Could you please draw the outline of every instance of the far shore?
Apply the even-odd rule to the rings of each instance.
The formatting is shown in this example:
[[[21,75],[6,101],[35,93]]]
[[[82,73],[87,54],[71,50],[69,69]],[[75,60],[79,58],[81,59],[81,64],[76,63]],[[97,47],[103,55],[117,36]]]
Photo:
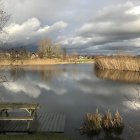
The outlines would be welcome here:
[[[41,65],[50,65],[65,64],[71,64],[86,63],[94,63],[94,59],[81,59],[83,60],[79,59],[74,60],[70,59],[66,60],[58,59],[29,59],[25,60],[13,60],[15,61],[11,60],[1,60],[0,62],[0,66],[33,66],[38,65],[36,66]]]

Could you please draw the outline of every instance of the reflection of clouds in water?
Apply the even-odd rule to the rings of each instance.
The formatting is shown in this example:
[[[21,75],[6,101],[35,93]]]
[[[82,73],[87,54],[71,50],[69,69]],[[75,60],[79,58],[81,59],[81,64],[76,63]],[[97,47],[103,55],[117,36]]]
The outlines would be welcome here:
[[[124,105],[128,107],[130,109],[136,110],[140,110],[140,101],[124,101]]]
[[[86,99],[93,101],[95,105],[103,105],[107,107],[107,108],[111,106],[113,108],[121,107],[122,111],[124,108],[130,110],[132,107],[127,105],[129,104],[124,96],[128,96],[129,98],[133,99],[135,95],[134,90],[134,85],[130,84],[126,84],[115,82],[103,80],[98,79],[94,74],[93,71],[92,67],[87,67],[87,69],[85,70],[77,67],[76,73],[75,71],[74,73],[72,69],[66,69],[66,71],[61,71],[61,69],[59,69],[59,74],[57,74],[57,68],[56,70],[55,68],[56,74],[51,74],[52,78],[46,81],[40,80],[40,77],[38,77],[38,71],[34,71],[34,73],[30,71],[29,70],[29,74],[27,70],[27,76],[23,77],[12,83],[11,81],[7,86],[7,84],[3,84],[3,85],[7,90],[11,92],[11,95],[15,93],[18,94],[24,94],[30,96],[28,97],[37,98],[42,94],[40,93],[47,94],[42,97],[47,96],[48,98],[50,94],[55,94],[57,99],[57,96],[69,94],[70,95],[61,97],[61,100],[64,100],[69,101],[70,98],[76,102],[78,101],[79,103],[82,99]],[[47,69],[45,71],[47,74]]]
[[[125,92],[126,90],[125,95],[125,102],[124,100],[123,104],[130,109],[136,110],[140,110],[140,90],[139,88],[137,92],[136,87],[134,88],[135,87],[131,88],[123,89]]]
[[[37,98],[40,94],[41,93],[39,89],[38,89],[34,83],[32,83],[24,82],[26,83],[22,82],[10,82],[7,84],[4,83],[3,85],[7,90],[12,91],[9,93],[13,94],[14,93],[19,94],[20,93],[24,93],[29,96],[35,98]]]
[[[41,93],[41,89],[43,89],[47,91],[52,91],[56,94],[58,95],[62,95],[66,93],[67,91],[66,89],[61,87],[62,86],[56,85],[54,86],[53,84],[49,84],[49,82],[47,85],[42,82],[38,81],[33,81],[32,79],[26,78],[27,79],[22,79],[21,81],[19,80],[14,82],[4,83],[3,82],[3,87],[11,92],[8,93],[12,94],[16,93],[17,94],[25,94],[33,98],[37,98],[39,97]]]
[[[38,83],[38,87],[39,87],[46,90],[50,90],[50,87],[49,86],[42,83]]]
[[[82,74],[82,72],[74,74],[74,73],[65,72],[65,73],[62,74],[64,75],[60,75],[62,76],[57,79],[60,81],[63,79],[64,80],[72,80],[79,81],[85,79],[89,80],[93,79],[92,76],[94,75],[90,76],[92,75],[87,75],[87,73],[83,72]]]
[[[55,94],[59,95],[63,95],[68,91],[66,89],[61,87],[62,86],[50,84],[49,83],[46,85],[42,83],[38,83],[38,87],[39,87],[48,91],[50,91],[50,90],[54,92]]]
[[[124,105],[124,107],[127,107],[127,111],[129,111],[129,109],[136,109],[139,107],[140,109],[140,101],[135,102],[135,105],[133,101],[131,103],[126,97],[127,95],[129,99],[135,99],[137,94],[134,88],[134,85],[124,84],[122,84],[114,82],[114,85],[112,85],[112,81],[107,81],[98,79],[96,76],[90,73],[82,72],[80,70],[80,73],[75,73],[77,74],[66,72],[60,77],[59,77],[58,81],[72,81],[74,84],[76,81],[76,85],[79,90],[84,94],[89,94],[93,95],[97,97],[98,96],[101,98],[99,99],[101,100],[95,99],[98,100],[98,103],[103,104],[105,99],[110,98],[110,100],[111,104],[113,100],[114,102],[114,107],[116,103],[116,105],[118,105],[118,101]],[[119,87],[120,85],[121,87],[121,88]],[[109,103],[109,102],[107,103],[108,105]],[[113,98],[114,96],[114,100]],[[111,85],[113,86],[110,86]]]
[[[118,106],[118,104],[122,104],[127,110],[128,112],[131,109],[136,109],[134,110],[140,109],[140,99],[136,101],[138,98],[137,92],[134,85],[126,84],[121,84],[117,82],[114,82],[114,86],[113,83],[111,81],[99,80],[101,81],[95,80],[97,81],[85,79],[78,82],[77,85],[83,94],[89,94],[94,96],[98,102],[98,104],[103,104],[105,105],[107,100],[108,100],[107,105],[111,105],[112,101],[114,102],[113,106],[115,107],[115,105]],[[128,100],[132,100],[133,101],[130,101]],[[100,98],[97,98],[98,97]]]

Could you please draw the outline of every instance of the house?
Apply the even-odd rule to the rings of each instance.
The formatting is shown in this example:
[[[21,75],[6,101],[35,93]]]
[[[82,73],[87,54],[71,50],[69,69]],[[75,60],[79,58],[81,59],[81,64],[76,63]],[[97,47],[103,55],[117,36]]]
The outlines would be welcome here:
[[[36,53],[32,53],[31,55],[31,59],[34,59],[38,58],[38,54]]]

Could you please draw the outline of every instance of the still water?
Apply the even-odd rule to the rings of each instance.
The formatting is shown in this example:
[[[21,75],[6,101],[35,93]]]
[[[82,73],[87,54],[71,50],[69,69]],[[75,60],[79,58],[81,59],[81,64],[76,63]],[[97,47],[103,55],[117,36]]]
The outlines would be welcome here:
[[[111,137],[111,140],[135,140],[139,139],[140,109],[140,92],[138,95],[139,90],[140,74],[138,73],[129,72],[103,71],[95,69],[93,64],[70,64],[68,65],[39,66],[20,68],[13,68],[3,69],[0,71],[0,75],[5,76],[9,82],[0,83],[0,100],[4,102],[37,102],[41,104],[41,109],[50,112],[62,112],[66,114],[66,119],[65,134],[71,137],[78,139],[90,139],[86,136],[81,136],[78,130],[82,125],[85,114],[89,112],[95,112],[97,107],[100,113],[105,113],[105,111],[110,110],[113,114],[117,109],[122,114],[125,124],[125,128],[122,135],[121,135],[116,138]],[[103,140],[110,140],[103,135],[98,137],[98,139]]]

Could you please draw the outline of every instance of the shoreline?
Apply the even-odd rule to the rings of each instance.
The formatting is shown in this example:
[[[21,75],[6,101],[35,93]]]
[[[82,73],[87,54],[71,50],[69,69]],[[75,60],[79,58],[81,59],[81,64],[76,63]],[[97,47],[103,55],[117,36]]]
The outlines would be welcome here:
[[[81,60],[77,59],[78,60],[70,60],[54,59],[32,59],[34,60],[29,59],[27,60],[17,60],[13,61],[9,60],[4,60],[2,61],[1,59],[0,63],[0,67],[4,67],[15,66],[26,66],[24,67],[29,66],[37,66],[52,65],[56,65],[71,64],[85,64],[83,63],[88,64],[88,63],[90,64],[94,63],[94,59],[92,60],[85,59]]]

